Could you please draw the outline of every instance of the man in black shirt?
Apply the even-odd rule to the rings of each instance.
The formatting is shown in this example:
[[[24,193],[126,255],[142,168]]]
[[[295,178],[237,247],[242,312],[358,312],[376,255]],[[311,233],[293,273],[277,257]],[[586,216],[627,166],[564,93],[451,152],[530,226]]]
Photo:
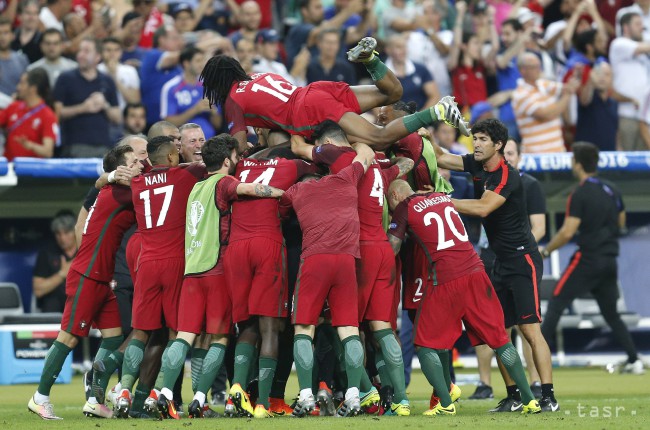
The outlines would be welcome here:
[[[543,411],[558,411],[559,407],[553,391],[551,354],[540,328],[541,317],[540,313],[538,289],[542,277],[543,263],[529,225],[524,189],[518,171],[504,160],[504,149],[509,135],[504,124],[494,119],[486,119],[475,124],[472,130],[475,152],[462,157],[444,152],[436,145],[435,150],[439,167],[451,170],[469,172],[473,176],[475,199],[461,200],[452,199],[456,209],[463,214],[481,217],[491,247],[497,256],[491,278],[503,308],[506,327],[510,329],[516,324],[533,349],[533,357],[542,382],[542,398],[539,403]],[[520,396],[512,379],[503,374],[509,396],[502,400],[494,411],[507,409],[511,411],[521,410],[522,406]]]
[[[519,175],[521,178],[525,196],[528,218],[531,230],[536,242],[540,241],[546,233],[546,203],[544,194],[539,181],[529,174],[520,171]],[[491,371],[490,366],[494,353],[485,345],[480,345],[475,348],[477,354],[480,382],[475,392],[469,399],[484,399],[493,397],[493,391],[491,385]],[[531,347],[522,335],[524,354],[531,383],[531,389],[538,400],[542,398],[540,377],[535,366]],[[512,166],[516,168],[519,164],[521,153],[521,144],[509,137],[504,150],[504,159]],[[491,274],[496,256],[482,236],[480,243],[481,249],[480,256],[484,264],[487,273]]]
[[[569,264],[558,282],[548,306],[542,331],[546,339],[553,339],[560,316],[576,297],[588,292],[594,296],[605,320],[610,327],[614,336],[624,348],[628,356],[627,363],[621,368],[621,372],[640,374],[644,372],[643,364],[638,357],[635,346],[628,330],[617,310],[617,301],[619,297],[617,281],[617,257],[619,252],[618,231],[625,226],[625,212],[620,192],[609,182],[596,177],[599,151],[594,144],[583,142],[577,142],[572,145],[573,157],[572,169],[575,177],[579,180],[579,185],[568,198],[566,215],[562,226],[550,241],[546,248],[540,251],[545,259],[553,251],[560,248],[570,241],[577,232],[578,249],[573,255]]]

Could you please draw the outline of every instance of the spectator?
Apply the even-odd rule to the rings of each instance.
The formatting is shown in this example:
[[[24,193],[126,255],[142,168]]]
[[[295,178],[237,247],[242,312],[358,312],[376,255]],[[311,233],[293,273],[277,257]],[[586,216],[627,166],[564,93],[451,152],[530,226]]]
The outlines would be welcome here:
[[[414,2],[409,2],[405,0],[391,0],[390,5],[383,9],[381,26],[383,29],[384,39],[388,39],[392,36],[407,31],[413,31],[422,28],[426,28],[426,21],[424,16],[418,12],[420,12]]]
[[[0,110],[0,127],[5,129],[7,136],[4,155],[10,162],[16,157],[30,157],[49,158],[53,156],[54,148],[59,138],[59,129],[56,116],[50,107],[46,103],[50,103],[50,88],[47,74],[43,69],[37,68],[23,74],[17,86],[17,100],[8,106],[6,110]]]
[[[97,67],[100,60],[100,53],[101,47],[98,41],[91,39],[82,40],[77,56],[78,68],[62,73],[59,77],[54,88],[54,94],[56,110],[61,122],[62,140],[62,155],[69,157],[102,157],[111,145],[109,130],[110,123],[121,124],[122,116],[118,105],[116,85],[110,77],[98,71]]]
[[[604,23],[593,0],[586,1],[580,4],[569,20],[563,35],[563,45],[569,53],[565,67],[566,71],[563,81],[565,81],[570,77],[570,73],[575,64],[581,63],[587,66],[591,66],[597,57],[606,55],[607,45],[609,40]],[[593,24],[585,29],[581,29],[579,24],[583,19],[584,15],[580,15],[583,9],[589,18],[593,20]],[[584,68],[582,83],[586,82],[589,76],[589,67]]]
[[[385,63],[388,68],[393,71],[403,87],[403,99],[416,102],[417,110],[421,110],[426,107],[433,106],[438,100],[440,95],[437,86],[428,70],[424,65],[410,61],[407,56],[407,38],[403,35],[396,34],[390,37],[386,46],[386,50],[388,57]]]
[[[571,46],[564,46],[564,31],[567,27],[570,18],[575,14],[577,20],[580,18],[586,10],[586,2],[580,2],[580,0],[561,0],[560,7],[560,11],[563,18],[548,25],[545,31],[543,40],[547,50],[549,51],[556,62],[561,66],[565,64],[566,60],[566,54],[569,50]],[[587,29],[583,27],[579,30]],[[569,35],[569,42],[571,39]]]
[[[203,17],[199,22],[196,29],[197,31],[204,30],[208,30],[213,31],[223,36],[227,35],[233,19],[230,9],[228,8],[227,1],[223,0],[216,0],[212,2],[209,2],[208,7]]]
[[[203,98],[203,87],[198,80],[207,60],[204,52],[195,47],[187,47],[180,53],[180,61],[182,68],[182,74],[171,79],[163,86],[160,96],[160,117],[179,127],[189,122],[196,123],[210,137],[214,136],[216,132],[221,126],[221,117],[215,110],[211,109],[208,100]]]
[[[149,126],[160,119],[160,102],[161,90],[165,83],[182,73],[182,69],[179,63],[180,52],[183,47],[183,40],[174,27],[169,25],[165,25],[156,30],[153,40],[153,44],[154,48],[150,50],[145,54],[140,71],[141,83],[141,92],[142,102],[145,106],[147,111],[147,122]]]
[[[359,12],[351,15],[341,26],[342,34],[342,48],[340,52],[341,57],[347,50],[347,46],[356,45],[359,40],[374,33],[377,27],[377,21],[374,12],[374,0],[364,0],[361,8]],[[352,0],[335,0],[334,4],[324,10],[324,19],[329,20],[341,13],[349,4]]]
[[[318,40],[318,47],[319,55],[313,58],[307,69],[307,82],[310,83],[317,81],[342,81],[355,86],[357,82],[354,67],[346,60],[342,60],[338,55],[341,44],[341,35],[338,29],[329,28],[321,31]],[[309,56],[309,51],[303,48],[299,55]]]
[[[618,102],[611,97],[612,87],[612,71],[610,65],[603,61],[599,61],[592,69],[587,83],[580,89],[575,140],[593,143],[602,151],[616,151],[617,135],[619,122],[618,113]]]
[[[442,27],[443,13],[443,6],[431,0],[425,0],[422,4],[422,14],[426,26],[410,32],[408,36],[408,58],[415,63],[420,63],[426,66],[435,81],[440,93],[446,95],[452,93],[451,83],[449,73],[446,66],[450,47],[453,40],[453,32]]]
[[[608,37],[613,38],[617,36],[616,29],[618,29],[617,14],[620,10],[632,4],[632,0],[596,0],[598,10],[603,19],[608,36]]]
[[[246,38],[254,42],[260,29],[260,25],[262,17],[260,6],[256,1],[249,0],[242,3],[237,14],[236,13],[237,20],[241,27],[240,29],[230,34],[230,38],[234,46],[242,38]]]
[[[144,25],[144,20],[137,12],[129,12],[124,15],[122,21],[121,30],[118,37],[122,42],[123,52],[121,60],[124,64],[131,65],[139,69],[147,51],[146,49],[139,46],[139,44]]]
[[[11,46],[13,50],[21,52],[27,56],[30,64],[44,57],[40,47],[40,43],[42,34],[39,29],[40,22],[38,18],[39,10],[39,4],[37,0],[28,0],[21,3],[20,12],[20,24],[15,31],[15,37]]]
[[[628,13],[635,13],[639,15],[643,22],[643,29],[642,40],[645,41],[650,42],[650,0],[636,0],[632,5],[619,9],[616,14],[616,36],[619,37],[624,35],[622,25],[621,18]]]
[[[435,126],[434,136],[436,142],[440,147],[453,154],[460,155],[464,155],[469,152],[467,148],[456,141],[457,134],[455,128],[443,122],[438,122]]]
[[[322,0],[297,0],[297,8],[299,9],[302,20],[302,24],[297,24],[292,27],[285,39],[285,45],[287,56],[287,63],[288,67],[292,67],[294,58],[299,54],[300,50],[305,46],[309,50],[312,59],[317,58],[318,54],[317,46],[318,36],[322,30],[331,28],[335,29],[339,29],[346,20],[355,13],[362,12],[364,5],[362,0],[350,0],[349,4],[338,12],[335,16],[328,20],[324,20],[324,14]]]
[[[530,38],[534,28],[529,26],[525,31],[521,23],[516,19],[508,19],[503,22],[501,29],[501,48],[496,58],[496,72],[498,91],[509,91],[514,90],[517,86],[517,80],[521,78],[517,65],[517,59],[520,54],[524,52],[526,43]],[[519,133],[517,126],[514,112],[511,103],[505,102],[499,108],[499,118],[508,129],[509,136],[519,139]],[[476,121],[473,117],[472,123]]]
[[[197,35],[195,30],[199,22],[203,17],[212,0],[201,0],[195,9],[187,3],[177,3],[170,8],[169,13],[173,17],[175,26],[177,30],[184,38],[186,44],[195,43],[197,39]]]
[[[128,103],[124,109],[123,118],[124,116],[124,135],[135,135],[144,133],[146,126],[146,109],[142,103]]]
[[[163,15],[156,6],[157,0],[133,0],[133,11],[143,18],[143,24],[141,35],[139,41],[139,46],[143,48],[150,48],[155,47],[154,38],[155,33],[159,28],[165,24]]]
[[[15,20],[18,6],[18,0],[4,0],[0,2],[0,17],[5,18],[12,22]]]
[[[65,289],[65,281],[73,258],[77,251],[77,245],[75,237],[75,228],[76,220],[73,214],[66,211],[58,214],[51,222],[51,230],[57,242],[48,242],[44,247],[40,249],[37,256],[33,274],[33,293],[36,298],[36,304],[39,312],[62,312],[64,307],[66,298]]]
[[[470,124],[473,124],[479,121],[490,118],[496,118],[494,114],[494,108],[492,104],[488,101],[479,102],[474,104],[470,110]]]
[[[307,50],[302,51],[294,60],[293,66],[290,73],[287,69],[285,65],[277,60],[279,53],[279,36],[276,30],[272,29],[264,29],[260,30],[256,38],[256,49],[257,55],[253,62],[253,71],[256,73],[274,73],[279,75],[296,86],[304,86],[306,83],[306,73],[309,62],[309,54]]]
[[[201,149],[206,140],[203,130],[198,124],[189,122],[183,125],[179,129],[181,137],[181,145],[180,154],[184,162],[202,162]]]
[[[564,85],[556,82],[540,78],[541,72],[541,62],[537,55],[530,53],[525,53],[519,56],[518,65],[521,76],[512,97],[512,103],[522,141],[522,148],[524,153],[565,152],[561,123],[561,117],[568,107],[571,96],[577,89],[580,81],[574,77]]]
[[[237,42],[236,47],[236,52],[237,58],[245,72],[250,75],[254,73],[253,70],[253,61],[255,57],[255,47],[254,43],[247,39],[242,38]]]
[[[650,42],[643,42],[643,21],[639,14],[631,12],[622,16],[620,20],[622,35],[613,40],[610,46],[609,54],[613,75],[613,88],[615,92],[633,101],[621,102],[618,107],[619,125],[619,139],[620,149],[628,151],[643,150],[647,149],[640,130],[640,121],[638,108],[648,97],[650,86],[650,60],[648,56],[650,52]]]
[[[66,71],[73,69],[77,67],[77,62],[62,56],[63,48],[63,38],[62,33],[58,30],[53,28],[45,31],[42,36],[40,44],[44,57],[28,66],[28,71],[38,68],[42,68],[47,72],[51,89],[54,88],[56,82],[60,74]]]
[[[487,90],[486,79],[487,71],[482,58],[480,41],[475,33],[463,33],[463,22],[467,7],[465,1],[458,1],[456,5],[457,15],[454,30],[454,41],[450,50],[447,67],[451,72],[453,92],[456,101],[460,107],[469,107],[476,103],[487,99]]]
[[[260,11],[260,28],[270,28],[273,24],[273,20],[272,13],[273,15],[272,5],[275,3],[282,3],[277,1],[267,0],[253,0],[258,4]],[[227,0],[228,5],[231,9],[235,17],[239,17],[242,5],[248,0]]]
[[[62,34],[64,30],[63,25],[63,17],[71,11],[72,4],[72,0],[47,0],[45,6],[40,11],[39,18],[43,26],[46,30],[51,28],[58,29]]]
[[[65,40],[63,54],[70,57],[75,57],[77,52],[78,52],[81,41],[87,38],[103,39],[101,30],[102,26],[101,15],[96,15],[91,24],[87,24],[83,17],[75,13],[70,13],[65,16],[63,20]]]
[[[139,103],[141,99],[140,92],[140,79],[137,70],[132,66],[119,63],[122,56],[122,50],[120,42],[116,38],[110,37],[102,40],[102,53],[101,51],[102,62],[98,67],[99,71],[110,76],[113,80],[118,90],[118,105],[122,111],[128,103]]]
[[[29,63],[27,57],[22,53],[16,52],[11,49],[11,45],[14,38],[12,30],[11,22],[4,18],[0,18],[0,93],[10,96],[16,91],[16,87],[22,75],[26,69]]]

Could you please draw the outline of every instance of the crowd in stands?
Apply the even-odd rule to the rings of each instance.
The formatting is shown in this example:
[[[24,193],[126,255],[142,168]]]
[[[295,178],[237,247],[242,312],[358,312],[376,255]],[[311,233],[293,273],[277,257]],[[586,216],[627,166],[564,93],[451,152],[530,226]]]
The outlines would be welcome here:
[[[468,0],[286,0],[282,1],[202,0],[0,0],[0,123],[5,157],[100,157],[124,135],[142,132],[161,118],[179,126],[189,122],[199,124],[208,138],[227,129],[219,105],[211,108],[203,96],[199,75],[208,58],[218,53],[236,56],[248,73],[269,72],[279,74],[298,87],[319,80],[344,81],[354,85],[370,80],[365,69],[347,61],[345,52],[365,35],[379,40],[379,53],[404,86],[403,100],[415,102],[418,110],[436,103],[441,96],[452,94],[470,122],[496,116],[508,126],[511,136],[521,140],[524,153],[563,152],[575,141],[590,141],[604,151],[650,149],[650,0]],[[471,141],[454,140],[456,151],[472,150]]]

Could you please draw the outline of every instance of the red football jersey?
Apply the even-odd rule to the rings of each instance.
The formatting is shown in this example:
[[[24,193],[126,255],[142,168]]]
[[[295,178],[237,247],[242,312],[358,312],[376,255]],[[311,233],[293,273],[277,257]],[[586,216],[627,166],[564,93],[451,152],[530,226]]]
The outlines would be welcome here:
[[[259,127],[270,129],[276,129],[280,128],[291,133],[292,129],[292,120],[293,100],[299,92],[304,91],[305,87],[296,87],[279,75],[270,73],[258,73],[252,75],[253,80],[235,83],[231,89],[224,108],[226,121],[231,135],[241,131],[246,131],[246,126]]]
[[[384,208],[384,197],[389,184],[399,175],[399,167],[395,165],[387,169],[381,169],[377,161],[373,162],[359,184],[358,195],[358,207],[360,226],[360,241],[386,241],[387,237],[383,227],[382,219]],[[312,158],[315,163],[328,166],[331,173],[335,174],[351,164],[357,153],[351,148],[327,144],[314,147],[312,154]]]
[[[402,201],[395,209],[388,233],[403,240],[408,232],[411,238],[415,239],[418,244],[424,248],[431,265],[431,281],[436,285],[448,282],[475,271],[483,269],[483,265],[468,239],[468,235],[458,213],[455,209],[449,196],[441,193],[430,193],[425,195],[415,194]]]
[[[8,106],[5,110],[0,110],[0,127],[8,131],[8,137],[4,155],[10,162],[16,157],[39,157],[37,154],[25,148],[19,143],[18,138],[23,137],[38,144],[42,144],[44,138],[52,138],[56,144],[59,138],[59,128],[55,113],[44,103],[30,109],[23,101],[15,101]]]
[[[119,185],[106,185],[100,191],[93,205],[90,209],[84,226],[81,245],[71,265],[71,269],[87,277],[100,282],[110,282],[113,276],[115,265],[115,255],[121,244],[124,234],[135,222],[130,188]]]
[[[184,258],[184,250],[187,200],[196,182],[207,174],[205,165],[197,163],[193,163],[172,168],[157,166],[150,171],[133,179],[131,184],[133,204],[136,214],[138,229],[142,234],[142,245],[139,263],[169,258]]]
[[[357,188],[364,174],[362,163],[356,162],[343,169],[337,174],[329,175],[317,181],[309,181],[296,183],[285,192],[281,199],[280,205],[283,215],[291,206],[295,210],[303,235],[301,259],[317,254],[348,254],[360,259],[359,240],[359,229]]]
[[[283,239],[280,221],[278,199],[263,199],[243,197],[232,204],[232,220],[230,236],[230,241],[242,240],[254,237],[264,237],[282,243]],[[297,182],[299,178],[308,173],[316,173],[315,165],[302,160],[290,160],[282,158],[264,160],[244,159],[238,163],[235,176],[242,182],[249,183],[259,183],[285,190]]]
[[[395,155],[409,158],[414,160],[415,164],[410,174],[412,175],[414,183],[413,185],[419,190],[424,190],[426,186],[433,186],[431,178],[431,174],[427,163],[423,156],[423,145],[424,143],[421,136],[416,132],[415,132],[398,141],[394,146],[395,150]]]

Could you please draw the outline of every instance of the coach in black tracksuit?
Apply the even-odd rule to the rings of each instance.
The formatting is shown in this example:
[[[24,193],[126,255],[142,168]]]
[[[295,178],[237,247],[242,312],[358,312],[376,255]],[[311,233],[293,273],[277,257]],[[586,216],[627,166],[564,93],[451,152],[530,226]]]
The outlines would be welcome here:
[[[597,147],[591,143],[577,142],[572,146],[573,156],[572,170],[575,176],[580,182],[567,201],[567,209],[564,222],[561,228],[551,240],[546,248],[540,251],[543,257],[548,257],[551,252],[565,245],[578,232],[577,241],[578,248],[557,284],[547,310],[542,327],[542,332],[547,340],[553,339],[560,316],[576,297],[588,292],[594,296],[605,320],[628,355],[629,371],[633,371],[634,364],[638,359],[636,349],[629,332],[616,308],[619,295],[617,283],[617,258],[619,251],[618,239],[620,228],[625,226],[625,216],[624,207],[620,192],[609,182],[596,177],[599,152]]]

